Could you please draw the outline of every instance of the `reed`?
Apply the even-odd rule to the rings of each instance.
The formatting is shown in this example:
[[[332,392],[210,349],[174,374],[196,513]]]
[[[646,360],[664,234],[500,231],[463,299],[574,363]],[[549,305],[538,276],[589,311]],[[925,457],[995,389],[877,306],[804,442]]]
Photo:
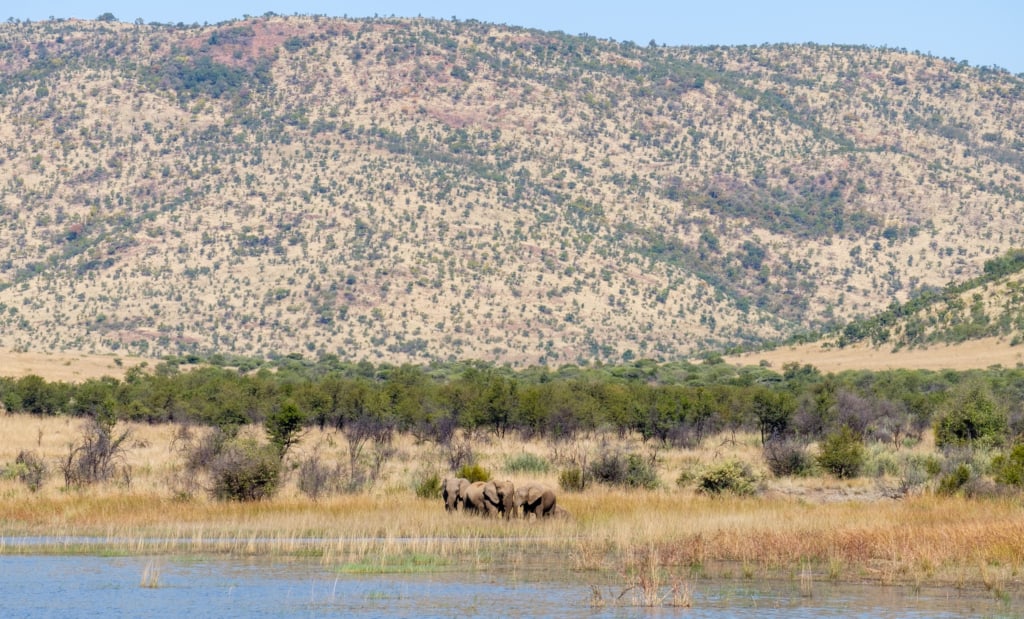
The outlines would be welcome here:
[[[142,573],[140,583],[140,587],[154,589],[160,587],[160,567],[155,561],[151,560],[146,565]]]

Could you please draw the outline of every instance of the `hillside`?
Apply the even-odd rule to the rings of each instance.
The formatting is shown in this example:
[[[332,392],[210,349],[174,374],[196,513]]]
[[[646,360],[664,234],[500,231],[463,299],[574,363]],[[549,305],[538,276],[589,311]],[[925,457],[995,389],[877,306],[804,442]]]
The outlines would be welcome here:
[[[430,359],[480,359],[515,365],[674,358],[779,338],[844,322],[980,273],[985,261],[1023,244],[1024,80],[1008,73],[892,49],[810,46],[654,47],[472,22],[388,19],[359,20],[268,16],[208,26],[66,21],[0,23],[0,346],[11,350],[155,356],[212,350],[260,357],[300,352],[397,363]]]

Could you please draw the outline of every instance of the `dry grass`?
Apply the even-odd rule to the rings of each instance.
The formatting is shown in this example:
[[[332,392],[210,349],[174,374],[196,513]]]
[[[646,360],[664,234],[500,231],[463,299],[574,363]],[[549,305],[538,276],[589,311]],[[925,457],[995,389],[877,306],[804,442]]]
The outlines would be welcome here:
[[[16,379],[30,375],[37,375],[49,381],[77,383],[106,376],[122,379],[129,368],[142,364],[152,367],[160,361],[154,359],[78,353],[51,353],[0,349],[0,364],[2,375]]]
[[[620,573],[638,604],[668,587],[677,592],[659,602],[685,604],[688,576],[789,577],[808,590],[814,580],[870,581],[884,583],[936,583],[1004,590],[1019,585],[1024,564],[1024,522],[1019,498],[983,501],[922,495],[897,501],[885,499],[817,502],[809,499],[818,488],[838,485],[825,480],[783,481],[787,492],[767,492],[751,498],[703,496],[664,480],[659,491],[633,491],[595,486],[581,493],[560,495],[559,501],[573,516],[549,521],[501,520],[446,514],[439,499],[418,499],[411,487],[425,469],[443,473],[444,454],[436,446],[417,444],[407,436],[396,442],[396,454],[377,483],[361,493],[332,495],[315,502],[297,491],[293,473],[276,499],[254,503],[216,502],[201,494],[177,498],[169,484],[181,463],[172,443],[177,427],[133,425],[129,462],[133,470],[131,486],[111,484],[66,492],[60,479],[52,478],[36,494],[14,479],[0,479],[0,552],[96,552],[95,544],[83,542],[81,536],[97,537],[104,552],[161,554],[187,552],[316,556],[331,566],[354,565],[353,569],[394,569],[394,557],[432,566],[440,563],[487,565],[543,550],[564,558],[567,568],[587,572]],[[61,455],[78,431],[80,421],[4,414],[0,419],[0,467],[11,463],[20,449],[33,449],[48,459]],[[663,477],[672,478],[680,465],[726,457],[752,458],[751,437],[740,437],[735,444],[712,445],[701,451],[659,453]],[[550,459],[556,450],[540,442],[523,445],[507,438],[481,444],[479,459],[497,475],[525,480],[502,469],[506,456],[528,450]],[[306,435],[295,457],[316,448],[324,458],[344,458],[344,438],[331,432]],[[19,536],[49,536],[53,541],[45,546],[21,547],[10,539]],[[843,482],[853,490],[871,485],[866,481]],[[556,472],[540,477],[554,483]]]
[[[842,348],[824,348],[820,342],[746,354],[727,358],[728,362],[743,365],[755,365],[764,360],[777,370],[789,363],[809,364],[824,372],[839,372],[847,370],[862,370],[877,371],[897,369],[957,370],[983,369],[996,365],[1015,367],[1024,362],[1024,350],[1019,346],[1011,346],[1009,340],[993,337],[968,341],[953,345],[935,345],[928,348],[901,349],[895,352],[889,348],[875,348],[864,343]]]

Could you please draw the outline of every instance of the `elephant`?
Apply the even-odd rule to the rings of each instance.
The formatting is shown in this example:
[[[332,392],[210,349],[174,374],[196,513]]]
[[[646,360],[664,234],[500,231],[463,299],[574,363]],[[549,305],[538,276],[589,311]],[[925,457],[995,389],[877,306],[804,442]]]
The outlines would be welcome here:
[[[542,483],[532,482],[516,488],[514,495],[514,509],[521,508],[524,519],[532,514],[538,517],[546,517],[554,515],[557,509],[555,492],[548,486]]]
[[[488,481],[484,487],[484,497],[487,513],[492,515],[497,514],[509,519],[515,510],[514,499],[515,487],[512,481],[508,480],[502,481]]]
[[[468,483],[460,494],[463,501],[463,512],[475,512],[486,513],[487,509],[484,491],[486,483],[482,481]]]
[[[466,478],[445,478],[442,483],[442,494],[446,511],[457,511],[459,506],[463,501],[463,493],[465,489],[470,483]]]

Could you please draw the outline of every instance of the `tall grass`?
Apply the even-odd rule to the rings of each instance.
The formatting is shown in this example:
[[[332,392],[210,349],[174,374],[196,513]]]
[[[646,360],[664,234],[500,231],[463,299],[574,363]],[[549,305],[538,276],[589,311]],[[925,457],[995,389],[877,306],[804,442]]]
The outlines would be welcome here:
[[[1018,498],[975,499],[918,494],[897,501],[881,498],[818,503],[798,498],[815,484],[855,497],[871,489],[871,480],[790,480],[776,483],[776,492],[752,497],[708,496],[667,483],[652,491],[591,484],[584,492],[560,494],[559,501],[573,517],[549,520],[493,519],[444,511],[440,498],[416,497],[415,482],[425,469],[443,472],[444,452],[403,438],[396,440],[396,455],[376,485],[360,493],[320,496],[315,501],[297,490],[295,477],[285,480],[285,489],[273,499],[247,503],[213,501],[203,494],[184,497],[171,492],[167,481],[177,466],[172,440],[174,427],[134,427],[127,457],[137,474],[131,488],[102,484],[77,491],[64,491],[55,479],[35,493],[13,478],[0,480],[0,553],[111,553],[152,556],[181,553],[210,553],[317,557],[324,565],[341,570],[424,570],[507,565],[530,553],[543,553],[570,570],[621,574],[621,581],[644,600],[673,603],[667,592],[674,587],[683,601],[687,582],[679,576],[787,576],[804,583],[816,579],[988,587],[1002,591],[1019,580],[1024,566],[1024,520]],[[0,466],[12,461],[21,449],[34,448],[47,457],[58,456],[77,430],[73,420],[0,416],[0,428],[9,439],[0,448]],[[753,465],[751,443],[741,438],[734,452],[722,453],[722,446],[658,454],[662,476],[674,480],[679,467],[739,458]],[[510,454],[522,453],[521,446],[508,439],[493,439],[476,451],[483,464],[502,471]],[[512,480],[539,479],[555,486],[556,467],[547,473],[535,469]],[[343,437],[321,436],[315,444],[333,446],[344,457]],[[46,538],[44,543],[18,543],[23,535]],[[533,444],[530,453],[545,453],[545,444]],[[556,464],[558,454],[553,448],[544,459]],[[293,462],[301,462],[303,445],[299,445]]]

